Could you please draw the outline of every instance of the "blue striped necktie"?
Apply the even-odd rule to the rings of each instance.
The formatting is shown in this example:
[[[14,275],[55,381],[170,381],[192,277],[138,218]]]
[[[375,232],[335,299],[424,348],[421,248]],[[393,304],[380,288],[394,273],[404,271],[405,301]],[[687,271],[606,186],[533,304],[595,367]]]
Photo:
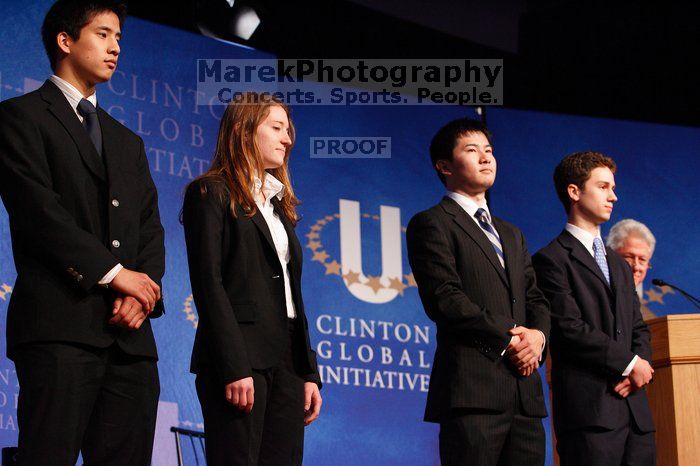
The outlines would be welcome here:
[[[488,214],[486,212],[484,208],[479,208],[474,215],[482,229],[491,243],[499,259],[501,266],[505,268],[504,256],[500,239],[497,232],[489,222]]]
[[[608,284],[610,284],[609,269],[606,258],[604,246],[601,237],[596,237],[593,244],[594,256],[595,260],[602,272],[605,277]]]

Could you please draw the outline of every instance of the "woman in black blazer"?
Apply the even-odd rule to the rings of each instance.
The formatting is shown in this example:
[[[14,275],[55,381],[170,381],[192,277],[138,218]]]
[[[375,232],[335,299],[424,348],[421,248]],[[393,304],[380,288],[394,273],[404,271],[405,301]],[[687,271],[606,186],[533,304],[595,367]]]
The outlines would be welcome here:
[[[301,292],[302,249],[293,229],[298,219],[295,207],[299,202],[292,189],[288,173],[288,159],[295,137],[288,107],[268,94],[244,93],[231,103],[222,117],[215,154],[210,169],[188,186],[183,207],[183,218],[191,284],[199,319],[190,370],[197,375],[196,386],[204,418],[208,465],[297,465],[302,463],[304,426],[317,419],[321,407],[320,384],[315,356],[311,348]]]

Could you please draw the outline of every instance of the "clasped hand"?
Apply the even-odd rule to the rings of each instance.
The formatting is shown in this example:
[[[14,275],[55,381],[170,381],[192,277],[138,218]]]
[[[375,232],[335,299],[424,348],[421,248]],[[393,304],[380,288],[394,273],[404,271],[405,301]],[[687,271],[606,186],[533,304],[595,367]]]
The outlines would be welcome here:
[[[539,368],[539,361],[541,357],[544,344],[543,335],[539,330],[519,326],[511,329],[509,332],[512,336],[511,341],[506,350],[506,354],[511,362],[516,368],[519,374],[526,377],[530,375]]]
[[[161,297],[160,287],[146,274],[129,270],[124,268],[114,277],[109,287],[119,293],[113,304],[112,317],[109,321],[110,324],[131,330],[137,330],[153,310]]]

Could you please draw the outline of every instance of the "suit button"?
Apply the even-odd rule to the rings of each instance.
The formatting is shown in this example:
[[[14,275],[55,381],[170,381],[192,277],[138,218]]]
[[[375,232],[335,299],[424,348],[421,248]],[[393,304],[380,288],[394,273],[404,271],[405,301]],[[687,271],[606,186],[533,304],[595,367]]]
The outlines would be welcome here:
[[[516,299],[514,297],[512,300],[513,305],[514,304],[516,303]]]
[[[120,203],[118,199],[113,199],[111,202],[111,204],[115,207],[119,207]]]
[[[621,329],[617,329],[617,333],[618,335],[622,334],[622,330]]]
[[[111,243],[114,248],[119,248],[120,246],[120,242],[117,240],[113,240],[112,243]]]

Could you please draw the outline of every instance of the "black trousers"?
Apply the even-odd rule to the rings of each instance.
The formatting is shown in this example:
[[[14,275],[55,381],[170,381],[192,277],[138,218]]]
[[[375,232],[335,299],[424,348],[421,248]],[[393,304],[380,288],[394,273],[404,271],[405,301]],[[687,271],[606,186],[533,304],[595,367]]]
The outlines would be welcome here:
[[[627,421],[620,427],[612,430],[594,427],[569,431],[557,436],[557,450],[560,456],[560,466],[584,466],[595,465],[618,466],[654,466],[656,462],[655,432],[642,432],[635,423],[634,418],[628,410],[627,415]]]
[[[15,364],[20,387],[18,406],[19,439],[17,464],[29,466],[74,466],[81,451],[85,465],[150,465],[155,428],[157,407],[160,388],[156,361],[149,358],[137,357],[126,354],[115,344],[108,348],[98,348],[66,343],[36,343],[24,345],[16,351]]]
[[[297,375],[294,352],[291,345],[275,368],[253,371],[254,389],[254,403],[251,413],[245,413],[225,400],[225,384],[213,373],[201,373],[197,375],[196,386],[204,420],[206,454],[208,466],[267,466],[301,465],[303,456],[304,428],[304,379]],[[290,335],[295,331],[290,322]]]
[[[543,466],[545,458],[545,435],[541,418],[526,416],[523,412],[517,394],[511,409],[503,412],[475,409],[454,409],[449,416],[440,423],[439,443],[441,465],[446,466]]]

